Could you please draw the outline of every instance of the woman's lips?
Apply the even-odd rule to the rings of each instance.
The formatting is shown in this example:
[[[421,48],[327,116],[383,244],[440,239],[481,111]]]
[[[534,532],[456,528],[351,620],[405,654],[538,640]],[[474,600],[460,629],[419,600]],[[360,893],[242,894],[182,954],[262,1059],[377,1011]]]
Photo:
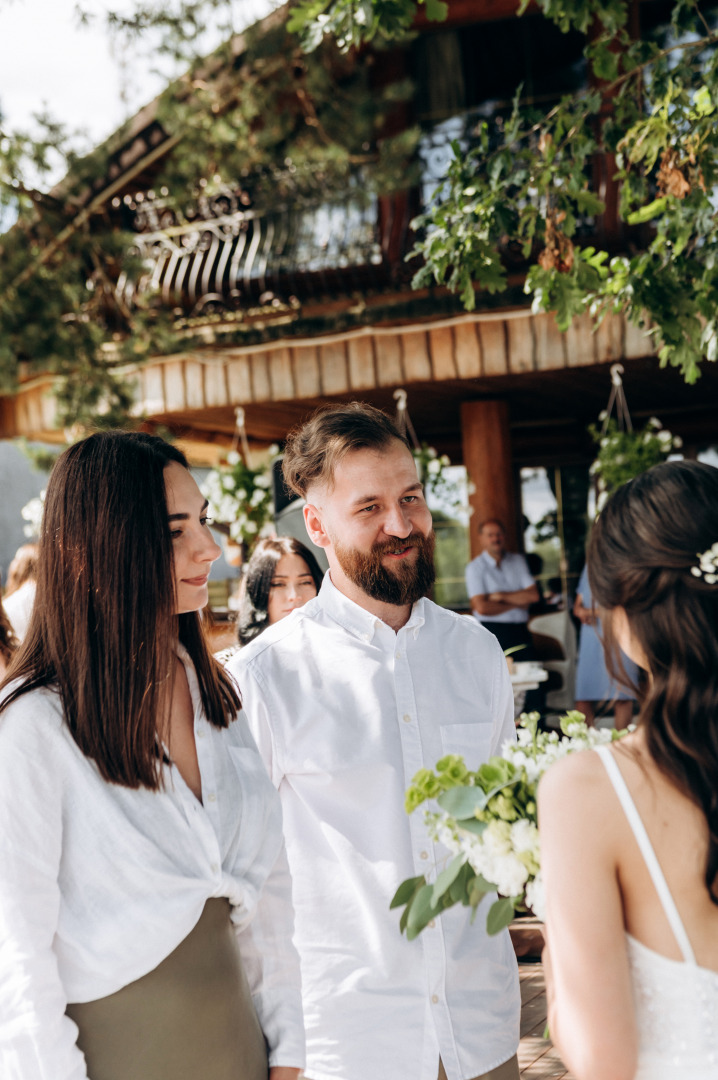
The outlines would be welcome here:
[[[182,579],[183,583],[187,584],[191,586],[195,586],[199,587],[207,584],[209,575],[202,575],[204,576],[188,579]]]

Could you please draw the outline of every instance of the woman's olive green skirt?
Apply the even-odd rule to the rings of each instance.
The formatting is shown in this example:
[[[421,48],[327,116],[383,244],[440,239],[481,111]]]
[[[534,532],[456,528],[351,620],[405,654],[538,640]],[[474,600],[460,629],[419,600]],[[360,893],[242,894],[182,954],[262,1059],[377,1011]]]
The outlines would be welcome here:
[[[227,899],[209,899],[194,930],[156,969],[110,996],[90,1002],[68,1005],[66,1012],[79,1027],[78,1045],[85,1055],[90,1080],[267,1080],[268,1070],[266,1044],[253,1004],[230,919],[230,907]]]

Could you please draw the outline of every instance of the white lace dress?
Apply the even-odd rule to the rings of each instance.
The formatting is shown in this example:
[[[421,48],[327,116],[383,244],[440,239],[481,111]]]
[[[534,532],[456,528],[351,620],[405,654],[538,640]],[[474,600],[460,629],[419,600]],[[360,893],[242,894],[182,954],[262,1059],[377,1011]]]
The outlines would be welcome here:
[[[627,941],[639,1037],[638,1067],[634,1080],[718,1080],[718,973],[698,966],[688,937],[643,824],[617,764],[608,747],[597,749],[632,829],[683,957],[683,961],[672,960],[648,948],[627,933]]]

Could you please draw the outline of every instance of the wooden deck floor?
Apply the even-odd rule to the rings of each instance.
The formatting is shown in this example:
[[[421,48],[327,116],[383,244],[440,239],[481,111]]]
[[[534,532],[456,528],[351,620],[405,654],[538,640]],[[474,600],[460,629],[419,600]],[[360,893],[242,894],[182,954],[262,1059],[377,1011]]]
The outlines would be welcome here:
[[[519,968],[522,1004],[520,1033],[521,1037],[518,1056],[521,1080],[573,1080],[550,1041],[543,1038],[547,1020],[547,1010],[544,979],[542,965],[538,962],[523,962],[519,960]]]

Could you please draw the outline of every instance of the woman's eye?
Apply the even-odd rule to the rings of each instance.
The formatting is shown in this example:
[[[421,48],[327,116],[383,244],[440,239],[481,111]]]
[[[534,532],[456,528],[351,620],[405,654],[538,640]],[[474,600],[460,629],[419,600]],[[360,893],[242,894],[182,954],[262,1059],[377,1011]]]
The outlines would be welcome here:
[[[277,582],[273,581],[270,586],[271,588],[275,588],[284,587],[284,582]]]
[[[200,524],[203,526],[208,526],[214,524],[214,520],[211,515],[206,515],[200,518]]]
[[[177,539],[182,536],[182,530],[181,530],[175,529],[177,530],[171,530],[170,534],[172,539]]]

